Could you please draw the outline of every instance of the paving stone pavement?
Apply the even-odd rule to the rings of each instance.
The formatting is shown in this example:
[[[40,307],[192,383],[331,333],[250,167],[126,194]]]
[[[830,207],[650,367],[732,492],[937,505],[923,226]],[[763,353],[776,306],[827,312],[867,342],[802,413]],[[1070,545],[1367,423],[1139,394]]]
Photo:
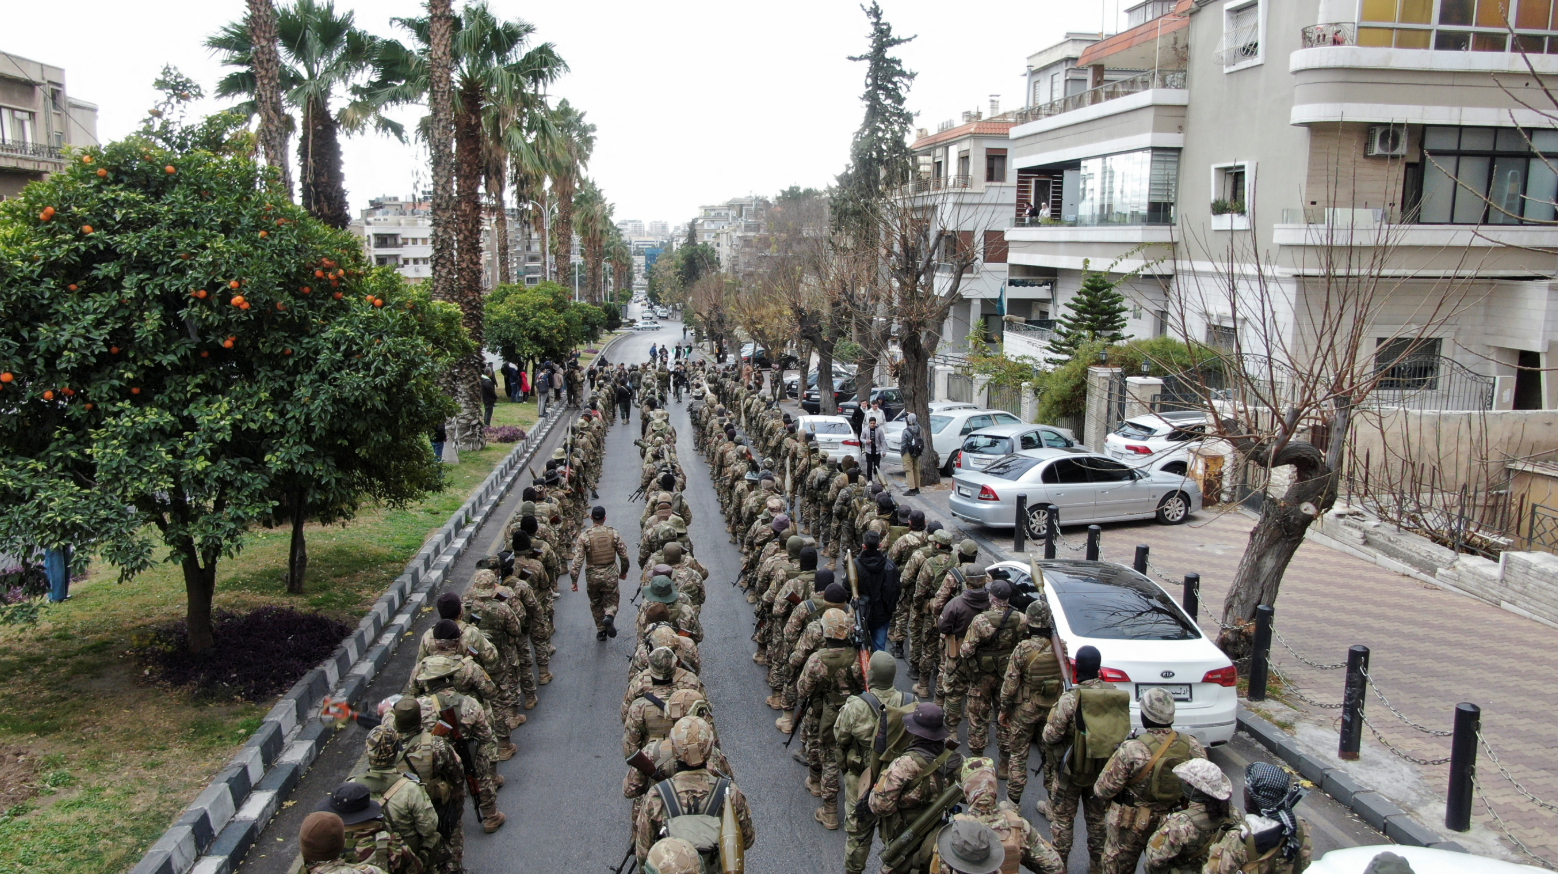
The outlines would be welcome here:
[[[1305,542],[1287,571],[1276,606],[1276,629],[1293,649],[1318,665],[1342,663],[1351,644],[1371,647],[1371,679],[1405,717],[1431,729],[1449,730],[1455,705],[1466,700],[1482,707],[1482,733],[1511,775],[1533,794],[1551,804],[1558,804],[1558,726],[1551,711],[1555,698],[1547,678],[1558,676],[1558,631],[1476,599],[1433,586],[1321,545]],[[1241,511],[1207,510],[1180,527],[1145,522],[1103,525],[1101,558],[1129,564],[1139,543],[1150,546],[1150,567],[1177,597],[1184,573],[1200,573],[1203,609],[1198,619],[1208,635],[1216,636],[1222,603],[1255,519]],[[1551,867],[1558,866],[1558,812],[1533,803],[1503,777],[1483,749],[1478,758],[1479,784],[1512,833]],[[1293,689],[1316,702],[1340,703],[1344,671],[1312,668],[1274,641],[1272,661],[1291,686],[1280,695],[1311,724],[1333,732],[1336,711],[1316,707],[1291,694]],[[1369,722],[1393,747],[1429,761],[1449,756],[1449,738],[1429,736],[1399,721],[1373,694],[1365,706]],[[1423,778],[1422,792],[1434,800],[1420,813],[1426,824],[1442,830],[1449,767],[1410,765]],[[1087,531],[1076,527],[1063,530],[1061,557],[1080,557]],[[1499,830],[1484,801],[1475,802],[1473,819],[1492,830]],[[945,493],[940,489],[921,495],[947,518]],[[1010,533],[986,530],[988,537],[1010,548]],[[1364,747],[1383,748],[1375,736],[1365,734]],[[1374,786],[1389,797],[1395,786]],[[1506,838],[1503,843],[1516,855],[1520,851]]]

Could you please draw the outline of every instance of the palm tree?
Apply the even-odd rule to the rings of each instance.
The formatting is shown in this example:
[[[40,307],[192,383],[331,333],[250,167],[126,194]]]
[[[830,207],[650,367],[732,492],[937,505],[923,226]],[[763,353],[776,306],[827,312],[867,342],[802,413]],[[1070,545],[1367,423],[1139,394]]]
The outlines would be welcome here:
[[[551,169],[552,191],[556,203],[557,215],[553,225],[552,251],[557,254],[558,264],[564,263],[571,251],[574,234],[573,219],[574,193],[581,175],[587,166],[593,151],[596,127],[584,120],[585,114],[574,109],[565,98],[558,103],[553,115],[553,124],[559,132],[561,149],[554,155],[554,165]]]
[[[542,103],[535,112],[527,112],[512,129],[508,147],[516,206],[528,219],[526,242],[534,235],[543,238],[542,280],[551,280],[549,225],[546,216],[549,195],[546,186],[549,170],[555,163],[554,157],[561,149],[558,131],[552,124],[552,111]]]
[[[594,181],[586,178],[580,187],[574,199],[573,210],[581,243],[581,253],[585,268],[585,301],[591,303],[601,303],[602,268],[605,258],[605,247],[611,223],[612,208]]]
[[[277,168],[288,199],[293,196],[293,185],[287,157],[287,146],[290,135],[290,124],[282,105],[276,12],[270,0],[248,0],[248,25],[255,82],[255,103],[260,119],[258,140],[268,165]]]
[[[631,248],[614,225],[611,229],[611,239],[607,246],[607,259],[612,264],[613,276],[613,287],[608,299],[614,302],[618,294],[625,285],[631,285],[633,260]]]
[[[536,177],[527,174],[536,163],[535,142],[552,137],[548,108],[542,95],[534,91],[510,93],[500,101],[486,119],[489,129],[485,142],[485,183],[495,214],[495,232],[499,284],[508,284],[511,280],[508,216],[505,200],[505,189],[512,169],[517,206],[527,206]]]
[[[371,67],[381,41],[355,27],[353,12],[337,13],[331,0],[299,0],[279,10],[275,23],[280,50],[278,80],[286,101],[302,113],[302,133],[298,144],[302,206],[323,222],[344,229],[350,222],[342,171],[339,134],[358,132],[371,124],[378,130],[403,139],[402,126],[380,114],[376,104],[357,93],[338,109],[331,110],[337,91],[351,90]],[[225,65],[237,68],[217,83],[216,96],[249,98],[234,108],[249,115],[265,109],[256,98],[260,92],[256,70],[262,63],[263,48],[257,53],[249,26],[231,22],[207,40],[206,45],[220,54]]]

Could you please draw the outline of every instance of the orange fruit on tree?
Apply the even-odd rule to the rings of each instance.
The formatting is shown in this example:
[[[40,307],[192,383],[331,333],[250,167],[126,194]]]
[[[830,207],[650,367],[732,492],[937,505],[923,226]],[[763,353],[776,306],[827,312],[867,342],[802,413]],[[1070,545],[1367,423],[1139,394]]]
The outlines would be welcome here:
[[[141,387],[131,387],[130,391],[132,395],[139,395],[141,392]]]
[[[268,237],[268,231],[264,230],[260,230],[258,234],[259,237],[263,239]]]
[[[66,397],[71,397],[75,395],[75,391],[67,386],[61,389],[61,393]]]
[[[88,154],[84,154],[81,159],[83,164],[92,164],[94,160],[92,155]]]
[[[109,350],[111,354],[118,354],[120,351],[120,347],[116,346],[111,346]]]
[[[200,357],[204,358],[208,358],[210,354],[208,350],[202,350],[200,353]]]
[[[373,298],[373,304],[376,308],[380,308],[384,305],[384,301],[379,298]]]
[[[292,355],[292,349],[288,348],[284,348],[283,353],[284,355],[288,356]]]
[[[229,338],[229,339],[223,341],[222,346],[227,349],[231,349],[235,347],[235,343],[233,339]]]
[[[90,234],[94,233],[94,228],[90,225],[83,225],[81,229],[84,234]]]
[[[311,294],[311,288],[308,286],[304,286],[300,288],[302,294]]]
[[[164,168],[166,174],[172,175],[176,173],[176,168],[172,165],[166,165]]]
[[[236,289],[240,288],[241,284],[239,280],[233,280],[229,282],[229,287],[236,290]]]
[[[14,374],[10,372],[0,373],[0,383],[10,383],[14,381]]]
[[[283,302],[277,302],[276,307],[277,311],[285,311],[286,307]]]
[[[237,295],[232,298],[230,302],[232,306],[241,307],[245,302],[245,298],[241,295]]]
[[[336,300],[342,300],[344,295],[339,291],[334,292],[333,297]]]
[[[90,402],[84,403],[84,408],[89,411],[94,409],[94,404]]]
[[[239,305],[239,309],[246,311],[250,309],[252,305],[246,301]]]
[[[105,178],[108,174],[107,168],[100,168],[96,171],[96,175],[101,178]]]
[[[79,287],[75,284],[70,284],[66,287],[71,291],[77,291]]]
[[[194,292],[195,297],[200,299],[204,299],[208,297],[208,292],[204,289],[199,289]]]
[[[43,394],[43,398],[46,400],[53,400],[55,396],[53,390],[46,390]]]
[[[46,222],[51,221],[57,211],[51,206],[47,206],[40,212],[39,217],[41,221]]]

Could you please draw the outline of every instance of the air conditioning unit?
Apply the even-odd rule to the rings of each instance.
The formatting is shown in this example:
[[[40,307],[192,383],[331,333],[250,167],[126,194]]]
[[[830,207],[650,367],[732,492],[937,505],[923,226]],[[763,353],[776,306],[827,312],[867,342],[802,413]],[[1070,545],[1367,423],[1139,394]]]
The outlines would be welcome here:
[[[1376,125],[1369,127],[1365,155],[1371,157],[1398,157],[1407,155],[1407,139],[1405,127],[1400,125]]]

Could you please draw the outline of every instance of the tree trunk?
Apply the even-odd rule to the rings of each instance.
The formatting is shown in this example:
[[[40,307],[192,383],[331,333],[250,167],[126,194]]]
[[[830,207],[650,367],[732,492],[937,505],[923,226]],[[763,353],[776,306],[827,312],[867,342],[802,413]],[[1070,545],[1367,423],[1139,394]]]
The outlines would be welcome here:
[[[554,280],[563,282],[563,265],[568,264],[571,271],[571,264],[573,233],[573,200],[575,181],[571,172],[557,175],[553,180],[554,193],[557,199],[556,214],[552,223],[552,234],[551,249],[556,268]]]
[[[902,367],[899,378],[899,385],[904,397],[906,411],[916,415],[924,436],[926,447],[919,460],[921,487],[940,483],[939,459],[935,453],[930,425],[929,403],[931,398],[931,389],[929,377],[929,362],[933,352],[932,348],[927,347],[920,332],[905,329],[900,340],[900,348],[903,356]]]
[[[1288,443],[1268,462],[1273,469],[1289,465],[1294,467],[1293,478],[1282,497],[1267,496],[1225,600],[1221,621],[1227,628],[1219,635],[1218,644],[1231,659],[1239,660],[1249,653],[1256,607],[1263,605],[1274,605],[1285,570],[1315,519],[1334,505],[1337,495],[1335,472],[1326,464],[1322,450],[1307,443]]]
[[[481,231],[480,184],[483,176],[481,106],[483,95],[478,87],[468,85],[461,93],[462,108],[455,115],[456,188],[455,215],[457,293],[455,301],[462,311],[462,322],[478,349],[463,360],[456,371],[459,432],[457,446],[462,451],[478,451],[485,448],[484,412],[479,381],[483,369],[484,325]]]
[[[495,209],[494,233],[496,246],[497,278],[498,284],[506,285],[512,283],[508,222],[505,198],[505,181],[501,172],[497,174],[488,173],[487,178],[487,188]]]
[[[280,92],[280,68],[276,16],[271,0],[248,0],[249,18],[248,25],[252,51],[252,61],[256,82],[255,96],[260,118],[258,140],[267,165],[278,169],[283,187],[289,200],[293,197],[293,182],[287,157],[287,145],[288,135]]]
[[[212,647],[215,643],[212,619],[212,607],[214,595],[217,554],[212,551],[203,556],[197,556],[193,542],[186,542],[181,563],[186,587],[186,627],[190,653],[199,653]]]
[[[878,348],[873,335],[873,318],[868,315],[857,315],[853,327],[853,339],[862,352],[856,363],[856,400],[863,409],[867,407],[874,384],[875,371],[878,361]]]
[[[308,559],[304,529],[308,517],[307,506],[307,489],[297,489],[289,497],[289,514],[292,531],[290,543],[286,584],[287,591],[292,594],[303,594]]]
[[[452,80],[452,37],[453,27],[452,0],[429,0],[429,100],[431,119],[429,135],[429,147],[432,182],[432,295],[436,299],[454,302],[458,296],[455,269],[454,206],[454,158],[452,148],[453,123]]]
[[[835,342],[829,327],[824,326],[816,345],[818,357],[818,384],[820,411],[823,415],[837,415],[838,408],[834,393],[833,369]],[[805,368],[799,386],[799,391],[804,394],[805,388]]]
[[[330,114],[328,104],[318,100],[311,100],[304,106],[304,142],[300,144],[300,168],[302,175],[304,208],[324,223],[338,229],[344,229],[351,223],[345,193],[337,122]]]

